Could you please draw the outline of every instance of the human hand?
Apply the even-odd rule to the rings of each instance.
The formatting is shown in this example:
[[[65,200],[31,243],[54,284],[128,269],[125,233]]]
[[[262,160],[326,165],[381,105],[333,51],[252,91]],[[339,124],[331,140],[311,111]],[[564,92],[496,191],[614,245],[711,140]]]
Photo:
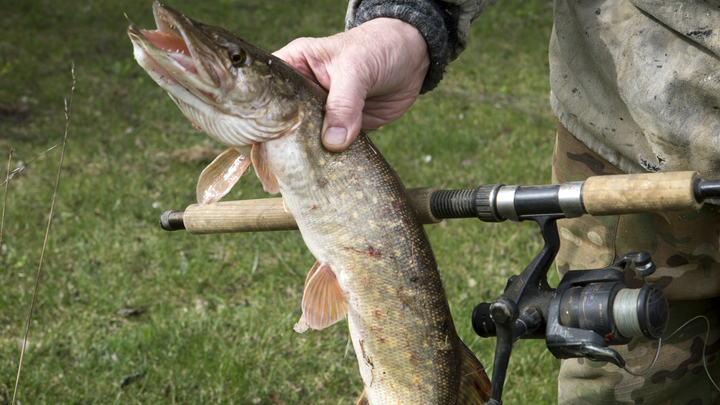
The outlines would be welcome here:
[[[400,20],[388,18],[377,18],[364,23],[348,31],[325,38],[299,38],[274,53],[279,57],[322,86],[329,90],[326,106],[326,112],[322,130],[323,144],[328,150],[338,152],[347,148],[356,138],[361,129],[371,130],[394,121],[404,114],[417,98],[429,67],[429,56],[426,43],[420,32],[410,25]]]

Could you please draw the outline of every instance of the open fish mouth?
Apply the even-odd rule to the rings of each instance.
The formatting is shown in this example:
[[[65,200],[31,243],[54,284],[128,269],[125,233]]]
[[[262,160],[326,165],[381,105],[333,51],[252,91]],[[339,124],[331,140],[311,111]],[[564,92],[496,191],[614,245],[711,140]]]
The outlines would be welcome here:
[[[192,26],[193,22],[168,6],[156,1],[153,5],[153,11],[157,29],[153,30],[139,29],[132,23],[128,29],[128,33],[134,45],[134,54],[138,62],[151,76],[159,84],[172,95],[181,90],[178,85],[190,91],[196,96],[209,103],[216,104],[218,95],[222,85],[222,79],[228,75],[224,70],[218,67],[217,60],[212,60],[213,52],[201,51],[203,46],[195,35],[183,26],[188,25]]]
[[[217,141],[229,147],[240,148],[277,138],[300,125],[302,118],[297,100],[279,66],[284,62],[260,50],[226,30],[195,21],[159,1],[153,3],[153,13],[157,28],[153,30],[140,29],[131,23],[128,29],[128,34],[133,44],[135,58],[140,65],[170,96],[187,118],[198,128],[206,132]]]

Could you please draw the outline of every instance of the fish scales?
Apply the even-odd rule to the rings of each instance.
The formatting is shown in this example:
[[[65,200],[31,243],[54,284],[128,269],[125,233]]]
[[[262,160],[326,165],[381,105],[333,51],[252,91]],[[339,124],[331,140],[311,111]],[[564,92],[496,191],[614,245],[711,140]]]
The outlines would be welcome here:
[[[459,344],[436,262],[426,234],[409,204],[405,190],[396,174],[366,136],[362,133],[345,154],[335,154],[324,149],[317,133],[299,131],[296,139],[285,137],[267,143],[267,156],[277,177],[287,205],[297,222],[306,243],[318,261],[328,263],[335,273],[349,303],[348,320],[352,339],[362,376],[372,402],[374,395],[395,404],[395,397],[411,403],[442,404],[441,398],[452,398],[451,392],[459,383],[460,351]],[[287,159],[286,149],[296,149],[301,144],[313,145],[297,155],[297,159]],[[311,173],[317,180],[314,187],[305,187],[307,179],[292,173]],[[292,181],[298,178],[302,186],[296,187]],[[279,173],[290,173],[287,178]]]
[[[326,92],[277,58],[262,51],[222,28],[205,25],[186,17],[158,1],[153,5],[158,30],[141,30],[133,25],[128,29],[138,63],[165,89],[191,122],[230,149],[222,154],[202,173],[197,189],[200,204],[215,202],[228,192],[251,162],[266,191],[282,193],[287,209],[293,214],[304,240],[317,260],[307,277],[302,304],[303,314],[295,329],[301,332],[308,328],[323,329],[346,316],[365,390],[357,404],[408,404],[447,405],[484,403],[488,399],[489,383],[480,363],[457,336],[440,275],[427,235],[410,205],[409,198],[398,176],[364,132],[344,153],[331,153],[322,146],[320,135]]]

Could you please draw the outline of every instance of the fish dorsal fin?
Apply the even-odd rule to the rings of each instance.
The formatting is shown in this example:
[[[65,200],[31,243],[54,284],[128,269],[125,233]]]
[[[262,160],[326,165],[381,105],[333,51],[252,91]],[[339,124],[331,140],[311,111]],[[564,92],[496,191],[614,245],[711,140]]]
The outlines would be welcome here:
[[[370,405],[366,395],[366,393],[367,392],[363,391],[356,405]]]
[[[251,162],[251,161],[234,149],[228,149],[216,157],[202,172],[199,179],[196,190],[197,200],[200,206],[218,201],[229,192],[245,171]]]
[[[484,404],[490,400],[491,385],[485,371],[485,368],[475,356],[471,350],[460,340],[461,363],[460,370],[460,386],[457,400],[457,404],[469,405]]]
[[[265,160],[263,148],[264,148],[263,143],[254,143],[252,147],[251,156],[252,162],[257,176],[260,180],[265,191],[272,194],[279,193],[280,189],[277,179],[270,169]]]
[[[300,319],[293,329],[300,333],[305,332],[309,328],[320,330],[337,322],[347,315],[347,302],[341,288],[333,271],[327,263],[316,262],[308,274],[305,285],[304,293],[302,301],[302,309],[303,313]]]

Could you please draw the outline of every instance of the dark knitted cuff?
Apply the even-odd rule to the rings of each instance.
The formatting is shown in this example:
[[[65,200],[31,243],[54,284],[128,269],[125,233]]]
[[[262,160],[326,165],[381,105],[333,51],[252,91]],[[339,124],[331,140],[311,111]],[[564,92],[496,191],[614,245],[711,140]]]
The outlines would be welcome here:
[[[357,10],[354,23],[354,27],[376,18],[385,17],[398,19],[410,24],[420,32],[426,41],[430,57],[430,66],[420,92],[422,94],[434,89],[442,79],[446,67],[450,61],[452,48],[456,45],[450,41],[456,41],[459,12],[457,7],[450,4],[426,0],[363,0]]]

